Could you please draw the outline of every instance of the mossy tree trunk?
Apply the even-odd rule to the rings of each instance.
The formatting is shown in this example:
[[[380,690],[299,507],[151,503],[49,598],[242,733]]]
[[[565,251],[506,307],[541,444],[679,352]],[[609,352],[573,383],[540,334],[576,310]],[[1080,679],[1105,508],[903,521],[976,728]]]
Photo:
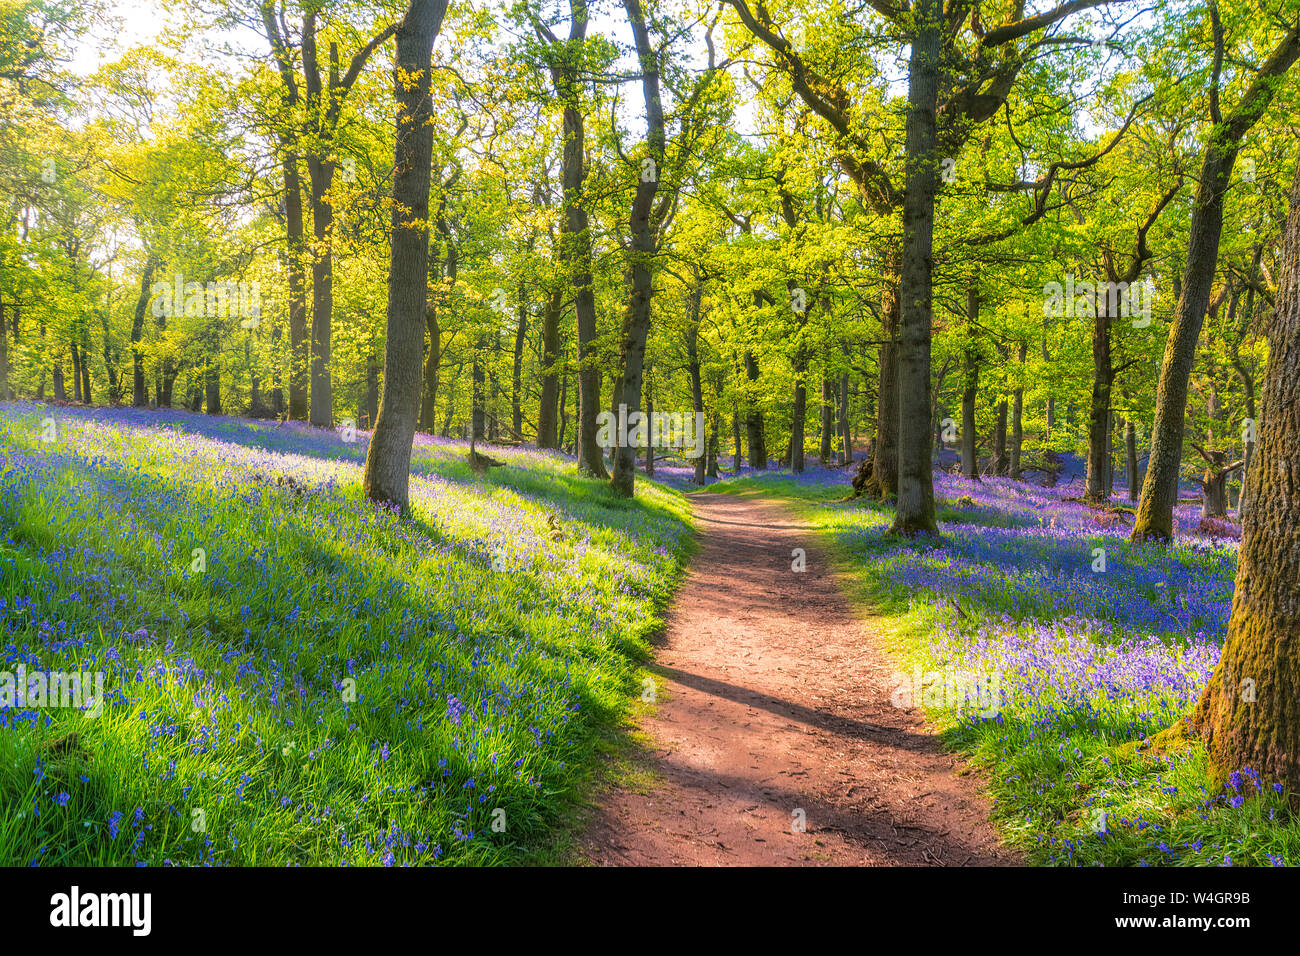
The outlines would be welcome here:
[[[1280,284],[1270,336],[1270,353],[1262,396],[1263,420],[1258,432],[1258,446],[1251,462],[1252,505],[1244,518],[1234,598],[1223,654],[1189,722],[1203,739],[1218,778],[1248,766],[1294,791],[1300,790],[1300,598],[1300,456],[1300,377],[1294,371],[1300,364],[1300,174],[1298,170],[1283,246]]]

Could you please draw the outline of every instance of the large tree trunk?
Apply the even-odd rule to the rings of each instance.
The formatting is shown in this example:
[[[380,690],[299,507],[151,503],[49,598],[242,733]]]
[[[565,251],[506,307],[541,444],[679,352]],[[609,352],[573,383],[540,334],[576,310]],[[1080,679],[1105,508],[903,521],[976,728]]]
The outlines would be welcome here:
[[[432,152],[431,100],[432,47],[447,8],[447,0],[413,0],[397,31],[394,85],[396,104],[394,172],[384,380],[379,411],[367,455],[363,479],[364,493],[371,499],[409,510],[409,468],[419,400],[429,244],[428,223]]]
[[[304,263],[305,243],[301,176],[295,151],[295,135],[283,130],[277,136],[282,178],[285,219],[287,272],[289,289],[288,305],[290,346],[289,355],[289,417],[295,420],[307,420],[309,412],[307,387],[309,355],[306,322],[307,313]],[[288,39],[281,31],[282,21],[277,18],[274,4],[264,1],[260,6],[260,15],[281,79],[281,103],[285,116],[296,116],[300,103],[298,82],[295,78],[296,67]],[[312,20],[304,23],[309,32],[314,29]]]
[[[643,96],[645,100],[649,157],[654,165],[654,173],[639,177],[629,219],[631,239],[631,290],[624,316],[620,405],[627,405],[629,418],[641,408],[644,357],[650,323],[653,282],[652,262],[658,247],[658,217],[654,208],[665,144],[665,123],[660,96],[660,82],[656,54],[651,44],[640,0],[623,0],[640,62]],[[612,487],[621,495],[632,496],[634,488],[636,449],[629,443],[616,449]],[[651,433],[649,444],[653,455],[653,437]]]
[[[575,308],[577,335],[579,400],[577,428],[578,465],[580,471],[594,478],[608,478],[602,452],[597,440],[600,405],[601,371],[595,364],[596,316],[591,260],[591,246],[587,213],[582,204],[585,200],[582,194],[585,171],[583,163],[583,120],[577,108],[565,107],[564,171],[566,215],[563,230],[569,253],[569,263],[575,294]]]
[[[142,275],[140,291],[133,319],[131,333],[133,364],[133,405],[139,409],[148,405],[148,397],[144,369],[144,358],[140,346],[143,336],[146,312],[148,311],[153,280],[157,265],[157,258],[152,254],[148,254]]]
[[[1300,173],[1298,169],[1284,241],[1277,304],[1270,332],[1270,352],[1262,396],[1264,419],[1258,431],[1259,445],[1251,466],[1252,504],[1244,519],[1232,610],[1222,656],[1188,724],[1201,736],[1218,779],[1247,766],[1294,792],[1300,791],[1300,641],[1300,605],[1295,596],[1295,583],[1300,580],[1300,467],[1295,450],[1300,444],[1300,355]]]
[[[1224,198],[1242,139],[1271,103],[1282,77],[1300,55],[1300,24],[1294,25],[1259,70],[1234,112],[1224,119],[1213,115],[1214,126],[1206,146],[1190,223],[1188,249],[1181,290],[1162,362],[1148,464],[1132,536],[1133,540],[1172,540],[1172,517],[1177,498],[1189,377],[1216,272],[1223,217]],[[1212,112],[1218,113],[1218,85],[1212,89]],[[1216,65],[1222,62],[1221,37],[1216,37]]]
[[[905,140],[906,183],[903,210],[903,247],[900,289],[900,337],[898,363],[899,437],[899,488],[893,532],[909,536],[938,534],[934,504],[932,464],[928,429],[932,319],[932,247],[938,160],[935,154],[937,97],[943,31],[942,0],[916,0],[912,7],[916,25],[909,58],[909,88]]]
[[[570,0],[571,27],[567,44],[557,43],[550,72],[557,97],[563,104],[563,148],[561,160],[564,214],[561,224],[561,244],[574,296],[577,334],[578,383],[579,389],[576,445],[579,471],[592,477],[607,478],[602,452],[597,440],[601,374],[595,363],[596,315],[592,274],[592,250],[585,196],[585,125],[581,107],[582,79],[574,51],[584,44],[589,17],[586,0]]]

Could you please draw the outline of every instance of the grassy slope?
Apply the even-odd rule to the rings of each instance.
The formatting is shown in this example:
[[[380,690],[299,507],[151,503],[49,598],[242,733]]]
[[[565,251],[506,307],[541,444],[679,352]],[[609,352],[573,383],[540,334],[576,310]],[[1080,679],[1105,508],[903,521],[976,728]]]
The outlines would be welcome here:
[[[1203,753],[1197,745],[1158,758],[1137,752],[1135,743],[1186,713],[1186,695],[1176,697],[1153,688],[1149,693],[1053,697],[1048,688],[1016,686],[1013,678],[1007,687],[1008,704],[995,721],[941,707],[926,707],[947,746],[962,753],[987,777],[995,821],[1006,840],[1038,864],[1129,865],[1294,864],[1300,861],[1300,825],[1282,796],[1253,784],[1248,770],[1220,792],[1211,792]],[[891,517],[887,507],[867,501],[846,502],[847,484],[801,481],[777,474],[722,482],[709,490],[783,498],[824,535],[846,573],[853,597],[876,618],[885,648],[908,674],[917,666],[937,674],[960,665],[951,643],[936,636],[1016,635],[1052,623],[1068,603],[1051,589],[1013,586],[1015,563],[1042,563],[1075,542],[1045,547],[1010,536],[986,562],[994,572],[962,592],[963,611],[955,613],[940,597],[971,568],[948,557],[930,559],[913,546],[886,534]],[[1222,553],[1177,549],[1172,555],[1084,534],[1077,542],[1083,556],[1099,543],[1107,548],[1113,570],[1139,577],[1152,564],[1169,580],[1231,579],[1232,567],[1217,568]],[[980,539],[982,529],[1015,527],[1029,522],[973,503],[941,500],[939,518],[946,535]],[[1127,622],[1165,599],[1162,592],[1150,593],[1151,607],[1141,607],[1145,592],[1138,590],[1131,603],[1097,612],[1115,618],[1095,641],[1166,641],[1177,649],[1177,637],[1151,634]],[[928,562],[936,585],[931,591],[908,587],[899,566]],[[1103,648],[1082,669],[1103,663]]]
[[[578,478],[569,460],[536,452],[492,452],[512,464],[483,481],[469,474],[458,443],[420,443],[413,461],[412,520],[401,520],[360,500],[359,477],[365,438],[350,446],[331,433],[182,415],[59,411],[57,442],[40,438],[42,409],[0,403],[0,669],[104,670],[108,703],[98,719],[65,709],[0,711],[0,864],[314,864],[494,863],[557,860],[577,801],[640,685],[639,667],[690,545],[688,507],[679,493],[641,482],[635,504],[613,498],[602,484]]]

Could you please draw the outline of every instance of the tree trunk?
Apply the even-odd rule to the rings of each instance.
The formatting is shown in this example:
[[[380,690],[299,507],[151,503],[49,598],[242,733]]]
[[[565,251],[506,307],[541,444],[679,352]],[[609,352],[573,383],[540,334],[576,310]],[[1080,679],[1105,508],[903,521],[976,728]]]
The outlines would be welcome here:
[[[486,396],[485,389],[486,379],[483,361],[483,352],[486,347],[484,338],[481,333],[474,346],[472,361],[472,387],[471,430],[470,437],[473,442],[482,441],[485,437],[485,418]]]
[[[404,512],[409,510],[409,469],[419,401],[429,245],[428,220],[432,154],[431,98],[432,48],[447,8],[447,0],[413,0],[397,31],[393,92],[397,103],[391,223],[391,243],[384,378],[379,410],[367,455],[363,479],[364,493],[372,500],[394,505]]]
[[[71,351],[73,386],[73,400],[78,403],[82,402],[81,367],[80,350],[76,338],[75,330],[72,339],[70,343]]]
[[[893,532],[911,537],[921,534],[937,536],[928,425],[932,320],[932,250],[938,159],[935,154],[937,104],[941,46],[944,29],[942,0],[916,0],[912,7],[916,26],[909,57],[909,87],[905,142],[906,183],[903,210],[903,248],[900,287],[900,337],[898,362],[899,440],[899,487]]]
[[[1107,500],[1113,495],[1114,461],[1113,446],[1114,436],[1115,416],[1113,408],[1107,416],[1106,449],[1104,468],[1105,494]]]
[[[220,380],[220,363],[214,358],[210,358],[203,369],[203,376],[204,396],[207,415],[222,415]]]
[[[522,439],[523,418],[522,403],[522,371],[524,347],[528,329],[527,286],[521,281],[518,288],[519,300],[517,308],[517,325],[515,339],[513,360],[511,400],[513,440]]]
[[[740,470],[742,461],[742,448],[739,411],[733,410],[733,473],[738,474]]]
[[[439,369],[441,346],[440,324],[437,312],[437,303],[431,300],[425,304],[425,328],[427,335],[427,349],[425,356],[420,417],[419,425],[425,431],[431,434],[436,431],[437,395],[439,383]]]
[[[81,357],[80,368],[82,401],[87,405],[92,404],[93,400],[91,392],[90,363],[91,349],[90,351],[88,326],[83,324],[79,332],[81,340],[80,345],[80,353]]]
[[[1270,353],[1262,395],[1264,419],[1258,431],[1258,448],[1252,464],[1253,501],[1243,521],[1233,604],[1222,656],[1188,724],[1201,736],[1218,780],[1247,766],[1292,792],[1300,791],[1300,641],[1300,604],[1295,597],[1295,583],[1300,580],[1300,468],[1294,451],[1300,442],[1300,377],[1293,371],[1300,366],[1300,173],[1298,169],[1283,243],[1279,287],[1270,335]]]
[[[308,384],[308,368],[310,360],[307,327],[306,279],[303,258],[305,249],[301,175],[287,137],[281,137],[282,169],[286,217],[287,269],[289,290],[288,311],[290,348],[289,359],[289,418],[303,422],[309,418]]]
[[[597,439],[600,408],[600,370],[595,364],[596,315],[592,273],[592,253],[585,194],[585,124],[580,105],[582,81],[571,53],[556,51],[563,62],[552,68],[552,80],[558,98],[564,103],[562,169],[563,199],[565,214],[561,224],[561,242],[575,299],[579,395],[576,445],[579,471],[594,478],[608,478]],[[579,46],[584,42],[589,16],[585,0],[570,0],[571,24],[569,46]]]
[[[173,398],[175,382],[180,372],[178,365],[170,358],[164,358],[158,396],[158,403],[160,407],[171,408],[173,404]]]
[[[1013,393],[1012,414],[1012,427],[1009,474],[1012,479],[1019,481],[1022,477],[1022,466],[1021,462],[1023,439],[1023,386],[1019,384]],[[1020,341],[1017,357],[1018,365],[1018,383],[1022,380],[1023,371],[1027,356],[1027,342]]]
[[[703,421],[704,408],[700,361],[698,347],[700,308],[702,296],[702,285],[697,277],[691,296],[692,319],[685,332],[692,401],[692,410],[697,424]],[[694,462],[693,483],[700,486],[705,484],[708,465],[707,459],[711,453],[711,449],[703,456],[696,458]]]
[[[1094,299],[1092,334],[1093,376],[1089,416],[1088,446],[1084,499],[1098,504],[1108,498],[1106,474],[1109,469],[1109,423],[1113,370],[1110,337],[1112,322],[1110,296],[1099,290]]]
[[[367,371],[365,401],[365,427],[373,429],[377,421],[379,404],[381,366],[377,354],[371,353],[367,360]],[[429,430],[433,431],[432,425]]]
[[[308,159],[314,241],[312,264],[312,347],[310,380],[311,394],[310,422],[319,427],[329,427],[333,425],[331,372],[329,367],[332,343],[333,269],[332,251],[334,211],[328,196],[335,172],[335,162],[311,155]]]
[[[559,423],[556,446],[561,449],[565,449],[565,436],[568,419],[567,399],[568,391],[568,374],[567,369],[562,367],[560,374]]]
[[[1125,428],[1126,466],[1126,476],[1128,487],[1128,496],[1130,501],[1137,502],[1139,495],[1138,468],[1136,426],[1134,422],[1126,419]]]
[[[561,289],[557,288],[549,293],[543,311],[542,343],[543,355],[541,392],[537,431],[537,444],[539,448],[555,449],[559,447],[557,424],[557,400],[559,393],[559,332],[562,313],[563,298]]]
[[[829,465],[831,456],[833,440],[833,382],[828,378],[823,378],[821,393],[820,437],[819,457],[823,466]]]
[[[807,398],[806,393],[806,376],[808,365],[807,349],[804,338],[807,321],[807,310],[798,315],[799,325],[793,365],[795,378],[789,450],[789,466],[792,473],[803,474],[805,466],[805,427]]]
[[[841,374],[840,383],[839,408],[840,454],[839,459],[841,465],[847,465],[852,461],[849,416],[849,373]]]
[[[1300,25],[1295,25],[1258,71],[1235,111],[1221,122],[1216,115],[1214,129],[1206,146],[1190,223],[1188,248],[1180,295],[1164,354],[1158,385],[1149,460],[1131,539],[1172,541],[1172,517],[1177,498],[1189,377],[1214,280],[1222,228],[1224,199],[1243,136],[1253,127],[1272,100],[1278,87],[1277,78],[1286,73],[1300,54]],[[1212,91],[1213,110],[1218,111],[1218,87]]]
[[[968,287],[967,318],[967,337],[964,352],[965,379],[962,397],[961,460],[961,474],[968,479],[980,480],[977,452],[976,402],[978,393],[980,362],[975,340],[975,327],[978,322],[980,302],[978,288],[973,282]]]
[[[1050,394],[1046,398],[1045,417],[1045,426],[1044,445],[1050,445],[1055,417],[1055,406],[1054,397]],[[1041,357],[1045,366],[1049,360],[1046,338],[1046,328],[1044,332],[1041,344]]]
[[[6,323],[5,304],[2,298],[0,298],[0,400],[7,400],[9,396],[8,334],[8,327]]]
[[[1211,467],[1207,467],[1204,472],[1200,483],[1202,487],[1202,507],[1201,512],[1202,518],[1227,518],[1227,482],[1232,472]]]
[[[665,122],[661,101],[659,70],[656,53],[651,44],[640,0],[623,0],[641,66],[642,91],[645,102],[647,127],[646,142],[654,170],[652,174],[639,176],[629,217],[631,273],[629,298],[624,315],[621,363],[621,387],[615,392],[620,396],[619,404],[627,406],[629,418],[641,408],[644,359],[651,318],[651,300],[653,293],[653,261],[657,252],[659,223],[654,206],[660,179],[658,172],[664,158]],[[616,447],[612,486],[619,495],[631,496],[634,490],[635,468],[635,447]],[[652,434],[649,443],[653,455]]]
[[[897,365],[900,308],[899,288],[895,276],[899,265],[895,261],[887,270],[884,286],[882,306],[882,341],[878,354],[879,380],[878,384],[876,428],[872,451],[871,475],[866,487],[870,494],[882,499],[896,496],[898,489],[898,438],[899,416]]]
[[[143,337],[145,318],[149,305],[154,276],[157,266],[157,258],[151,253],[147,258],[142,275],[140,291],[133,319],[131,334],[133,365],[133,405],[139,409],[148,405],[148,397],[144,369],[144,358],[140,346]]]
[[[1230,360],[1242,385],[1247,420],[1251,423],[1247,426],[1243,422],[1242,444],[1244,465],[1241,473],[1241,484],[1237,505],[1237,515],[1239,522],[1248,509],[1250,487],[1249,483],[1250,467],[1255,448],[1254,431],[1258,427],[1254,377],[1241,359],[1235,337],[1232,341]],[[1254,291],[1253,286],[1247,293],[1246,322],[1250,322],[1254,312]]]
[[[647,441],[645,451],[644,468],[646,476],[653,479],[654,473],[655,447],[653,429],[649,434],[651,439]],[[645,403],[645,412],[648,421],[653,421],[653,400],[647,395]]]
[[[712,417],[706,455],[707,461],[705,471],[706,477],[715,479],[719,478],[718,465],[719,441],[719,415],[715,412]]]
[[[744,355],[744,365],[747,379],[751,387],[746,391],[748,408],[746,423],[746,435],[749,463],[751,468],[762,470],[767,467],[768,454],[765,443],[765,426],[762,412],[757,399],[753,385],[760,378],[758,364],[751,351],[747,350]]]

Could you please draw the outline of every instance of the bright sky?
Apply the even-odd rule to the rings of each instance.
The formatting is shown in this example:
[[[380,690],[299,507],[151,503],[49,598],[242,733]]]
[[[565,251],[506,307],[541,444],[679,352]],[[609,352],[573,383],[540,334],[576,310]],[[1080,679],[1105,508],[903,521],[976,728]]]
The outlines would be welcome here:
[[[153,0],[113,0],[110,6],[110,15],[115,22],[106,26],[101,26],[85,36],[79,49],[72,51],[71,68],[80,75],[89,75],[106,62],[110,62],[132,47],[148,43],[155,39],[166,25],[167,15],[161,4]]]

